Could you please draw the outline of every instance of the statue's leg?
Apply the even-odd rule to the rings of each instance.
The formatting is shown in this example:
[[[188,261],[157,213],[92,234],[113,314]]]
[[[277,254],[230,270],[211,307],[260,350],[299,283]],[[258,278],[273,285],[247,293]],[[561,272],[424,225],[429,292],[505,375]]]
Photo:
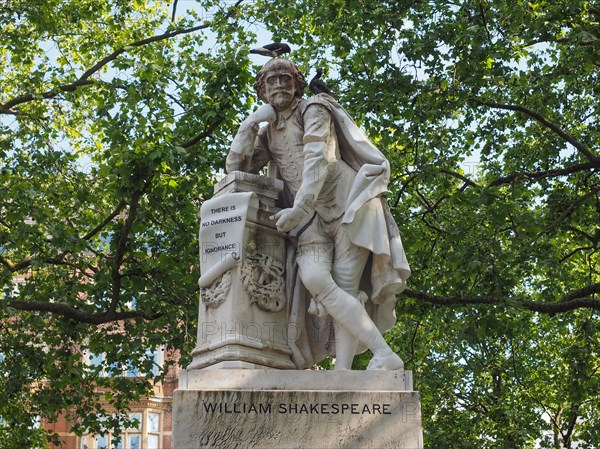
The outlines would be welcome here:
[[[335,255],[332,267],[332,276],[336,284],[342,289],[356,299],[359,293],[359,286],[363,271],[369,256],[369,251],[363,248],[358,248],[352,244],[351,248],[347,243],[336,241],[335,250]],[[353,360],[356,353],[359,340],[343,326],[338,325],[336,328],[336,360],[335,369],[346,370],[351,369]],[[362,304],[359,298],[356,300]]]
[[[345,331],[361,342],[373,352],[376,363],[369,367],[376,369],[390,369],[394,370],[403,368],[403,362],[397,355],[392,352],[379,331],[365,310],[363,305],[354,297],[342,289],[335,283],[331,274],[331,261],[327,261],[322,258],[315,258],[306,253],[298,258],[299,273],[303,283],[316,300],[320,302],[339,327],[343,327]]]
[[[343,326],[337,325],[335,329],[336,348],[335,361],[335,370],[350,370],[352,367],[353,360],[357,350],[359,340]]]
[[[306,280],[304,284],[314,297],[333,282],[325,274],[330,273],[333,280],[339,287],[355,298],[358,296],[360,280],[362,272],[370,253],[365,249],[353,247],[356,251],[347,251],[345,246],[338,248],[334,242],[330,240],[321,224],[316,224],[316,231],[312,230],[302,237],[306,240],[310,237],[311,243],[305,243],[298,249],[298,264],[304,267],[301,274]],[[335,370],[351,370],[353,360],[356,353],[359,340],[343,326],[335,322],[335,337],[336,357]]]
[[[358,290],[369,255],[369,251],[354,244],[348,234],[347,229],[339,220],[326,226],[328,234],[334,238],[335,255],[332,267],[332,273],[335,283],[347,291],[344,287],[349,286]],[[379,369],[394,370],[403,369],[404,364],[400,357],[391,350],[376,326],[363,308],[360,315],[357,311],[356,317],[351,319],[350,323],[363,322],[365,328],[370,334],[366,341],[357,336],[374,354],[367,369]],[[355,329],[349,326],[345,330],[345,334],[354,334]],[[342,354],[346,357],[351,348],[343,348]],[[356,350],[356,345],[354,342],[353,351],[352,358]],[[378,331],[370,333],[373,326]],[[365,316],[369,318],[369,323],[366,322]],[[353,360],[350,358],[350,367]],[[341,359],[347,363],[346,359]],[[352,295],[356,297],[357,293]]]

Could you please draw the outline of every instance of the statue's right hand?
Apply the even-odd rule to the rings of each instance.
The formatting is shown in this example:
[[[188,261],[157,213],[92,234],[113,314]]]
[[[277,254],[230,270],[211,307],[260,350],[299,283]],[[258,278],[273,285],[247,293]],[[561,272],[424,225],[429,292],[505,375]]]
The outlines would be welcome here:
[[[272,105],[267,103],[261,107],[247,118],[251,121],[255,124],[258,124],[264,122],[273,123],[276,119],[276,112]]]
[[[230,149],[230,153],[245,155],[251,154],[253,150],[253,146],[256,135],[259,129],[258,125],[263,122],[273,123],[276,120],[277,114],[274,108],[269,104],[265,104],[256,111],[248,116],[240,126],[232,142]]]

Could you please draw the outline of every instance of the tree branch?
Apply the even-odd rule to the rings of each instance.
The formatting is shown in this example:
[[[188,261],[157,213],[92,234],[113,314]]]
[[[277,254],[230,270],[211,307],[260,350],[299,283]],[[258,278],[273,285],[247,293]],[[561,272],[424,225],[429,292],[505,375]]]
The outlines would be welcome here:
[[[83,240],[88,240],[95,236],[99,232],[109,223],[122,211],[126,204],[125,200],[121,200],[113,212],[108,216],[98,225],[83,236]]]
[[[463,175],[459,173],[446,169],[441,168],[440,172],[457,178],[461,180],[465,183],[465,186],[477,187],[479,185],[475,183],[475,182]],[[460,189],[463,190],[463,188]]]
[[[539,405],[548,416],[551,421],[556,428],[559,427],[558,423],[554,420],[554,416],[550,412],[544,402],[535,395],[531,393],[530,389],[522,382],[520,374],[517,369],[517,365],[515,355],[515,349],[512,338],[510,342],[511,348],[510,352],[511,356],[512,367],[514,375],[514,378],[520,386],[522,391],[526,394],[534,401]]]
[[[207,125],[203,131],[188,141],[184,142],[179,145],[183,148],[188,148],[192,146],[211,135],[215,130],[222,122],[222,120],[216,120],[213,124]]]
[[[557,125],[546,118],[537,112],[522,106],[518,105],[495,103],[497,102],[484,101],[474,98],[474,101],[482,105],[497,109],[500,109],[520,112],[528,116],[552,131],[573,146],[591,162],[594,162],[596,166],[600,163],[600,157],[594,155],[588,147],[563,130]]]
[[[53,303],[37,301],[8,300],[7,305],[12,308],[20,311],[43,312],[48,312],[63,317],[72,319],[78,322],[97,325],[120,320],[139,318],[147,320],[153,320],[158,318],[163,314],[147,315],[140,311],[131,311],[121,312],[111,311],[99,313],[88,313],[77,309],[69,305],[62,303]]]
[[[574,291],[564,297],[560,302],[566,302],[580,298],[584,298],[596,294],[600,294],[600,282],[595,284],[591,284],[583,288]]]
[[[420,218],[424,222],[427,227],[437,232],[438,234],[442,235],[446,235],[446,234],[443,230],[428,222],[425,217],[425,215],[427,214],[423,213]]]
[[[9,260],[4,258],[5,257],[0,256],[0,263],[6,267],[10,272],[14,272],[17,271],[16,264],[15,264]]]
[[[564,176],[593,168],[597,165],[590,162],[582,164],[578,164],[558,169],[536,172],[531,172],[515,173],[495,180],[490,183],[489,186],[498,186],[511,183],[517,180],[523,179],[536,180],[552,177]]]
[[[411,349],[411,356],[409,360],[407,360],[407,364],[412,362],[414,358],[415,349],[414,351],[416,337],[419,329],[422,325],[422,321],[417,321],[411,340],[410,345],[409,345]]]
[[[600,242],[600,229],[596,230],[595,234],[593,236],[573,226],[567,225],[566,224],[565,229],[569,230],[578,235],[590,241],[594,246],[595,248]]]
[[[561,430],[561,435],[563,438],[564,447],[570,447],[571,445],[573,434],[579,413],[580,404],[576,403],[577,402],[572,402],[570,407],[568,420],[567,423],[567,432],[563,433]]]
[[[479,5],[478,3],[480,15],[483,23],[487,38],[490,44],[493,44],[492,38],[489,30],[487,21],[486,16],[486,12],[483,5],[482,1],[479,1]]]
[[[121,201],[114,211],[108,216],[100,224],[83,236],[83,240],[89,240],[99,232],[122,211],[126,204],[125,200],[121,200]],[[15,263],[6,258],[0,256],[0,264],[4,265],[9,271],[13,273],[29,267],[35,259],[35,257],[29,257],[17,263]],[[74,266],[72,263],[65,262],[64,258],[70,252],[66,251],[55,257],[48,257],[41,260],[44,263],[56,265],[67,265]]]
[[[171,21],[174,22],[175,22],[177,6],[178,0],[174,0],[172,8],[172,14]]]
[[[594,299],[589,296],[600,292],[600,284],[593,284],[583,288],[572,292],[566,295],[560,301],[553,303],[544,303],[518,298],[501,298],[489,296],[466,297],[446,297],[408,289],[403,292],[406,296],[416,299],[428,302],[437,306],[457,306],[490,305],[509,306],[516,303],[528,310],[535,312],[550,314],[562,313],[572,311],[581,308],[588,308],[600,311],[600,300]]]
[[[401,188],[398,192],[394,201],[393,206],[394,208],[398,205],[400,200],[402,196],[406,191],[408,187],[414,180],[418,178],[419,174],[420,173],[414,173],[409,176],[408,180],[404,182]]]
[[[559,264],[561,264],[579,252],[582,251],[595,249],[594,247],[588,246],[581,246],[583,247],[578,247],[571,251],[566,255],[559,260]]]
[[[140,200],[143,193],[143,189],[133,192],[128,215],[120,234],[119,239],[114,257],[113,266],[111,272],[111,276],[113,283],[112,287],[111,302],[109,308],[109,313],[115,313],[120,295],[122,277],[120,271],[121,266],[122,266],[130,233],[135,220]]]
[[[86,71],[75,81],[71,83],[56,87],[41,94],[36,95],[32,94],[26,94],[15,98],[0,106],[0,113],[13,114],[16,112],[11,110],[13,107],[39,98],[48,99],[54,98],[62,92],[71,92],[82,86],[93,84],[95,82],[89,78],[111,62],[117,59],[120,55],[133,48],[139,47],[171,38],[182,34],[186,34],[208,28],[213,22],[206,22],[197,26],[169,32],[143,39],[129,44],[114,51],[99,61]]]
[[[590,197],[600,192],[600,187],[598,187],[593,190],[578,198],[571,203],[568,208],[563,211],[560,216],[543,231],[540,234],[547,232],[552,229],[559,225],[571,212],[586,200]]]
[[[32,264],[35,259],[33,258],[27,258],[17,263],[14,263],[4,257],[0,256],[0,263],[13,273],[27,268]],[[59,265],[64,265],[73,266],[73,264],[64,261],[65,256],[70,252],[66,251],[55,257],[50,257],[42,259],[41,261],[48,264]]]

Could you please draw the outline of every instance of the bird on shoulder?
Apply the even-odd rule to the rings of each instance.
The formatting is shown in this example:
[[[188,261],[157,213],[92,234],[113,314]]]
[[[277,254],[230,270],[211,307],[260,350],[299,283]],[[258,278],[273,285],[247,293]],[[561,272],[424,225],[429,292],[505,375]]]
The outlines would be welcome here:
[[[315,96],[321,93],[325,93],[329,95],[332,95],[331,91],[330,91],[325,82],[321,79],[323,71],[322,67],[316,69],[316,74],[311,80],[309,84],[309,89]]]

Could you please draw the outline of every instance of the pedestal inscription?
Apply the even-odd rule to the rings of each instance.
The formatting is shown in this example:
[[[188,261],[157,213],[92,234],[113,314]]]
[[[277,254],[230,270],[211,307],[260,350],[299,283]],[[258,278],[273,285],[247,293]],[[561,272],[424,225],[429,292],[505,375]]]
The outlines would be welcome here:
[[[205,370],[185,373],[180,380],[184,383],[175,393],[175,425],[173,449],[226,448],[394,448],[419,449],[423,447],[419,393],[412,391],[410,372],[353,372],[229,370],[223,375],[222,371]]]
[[[239,192],[217,197],[205,202],[201,209],[200,238],[201,276],[199,282],[200,288],[208,288],[224,273],[235,266],[241,261],[245,226],[249,208],[258,209],[258,198],[250,192]]]

